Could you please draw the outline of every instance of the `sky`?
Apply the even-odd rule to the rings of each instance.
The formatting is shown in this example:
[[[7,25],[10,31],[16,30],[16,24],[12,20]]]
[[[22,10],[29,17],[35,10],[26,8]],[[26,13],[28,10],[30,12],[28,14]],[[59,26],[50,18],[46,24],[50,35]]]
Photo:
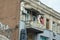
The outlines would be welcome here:
[[[60,13],[60,0],[40,0],[40,1],[51,8],[52,8],[56,11]]]

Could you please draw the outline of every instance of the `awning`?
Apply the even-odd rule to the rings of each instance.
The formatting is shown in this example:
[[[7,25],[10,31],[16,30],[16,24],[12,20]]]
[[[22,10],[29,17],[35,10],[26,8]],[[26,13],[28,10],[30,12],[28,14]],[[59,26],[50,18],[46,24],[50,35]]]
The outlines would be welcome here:
[[[43,33],[43,31],[42,30],[38,30],[33,28],[27,28],[27,32],[33,32],[37,34],[39,33]]]

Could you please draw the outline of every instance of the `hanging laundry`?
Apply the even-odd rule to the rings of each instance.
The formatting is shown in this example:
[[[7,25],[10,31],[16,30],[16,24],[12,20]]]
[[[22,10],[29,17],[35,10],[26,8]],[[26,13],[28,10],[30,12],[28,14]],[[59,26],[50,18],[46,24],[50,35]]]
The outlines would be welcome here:
[[[44,19],[41,15],[40,20],[41,24],[45,25],[44,24]]]

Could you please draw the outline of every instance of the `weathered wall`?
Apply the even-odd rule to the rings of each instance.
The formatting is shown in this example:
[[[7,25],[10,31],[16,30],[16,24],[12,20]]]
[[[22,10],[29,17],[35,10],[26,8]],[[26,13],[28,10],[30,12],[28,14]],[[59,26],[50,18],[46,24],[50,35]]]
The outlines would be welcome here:
[[[0,23],[1,21],[4,25],[5,24],[9,25],[10,28],[13,28],[18,24],[19,20],[19,15],[20,7],[19,9],[20,5],[20,0],[0,0]],[[11,36],[12,39],[10,40],[17,40],[18,36],[17,37],[18,33],[18,30],[14,30],[16,31],[12,32],[12,38]]]

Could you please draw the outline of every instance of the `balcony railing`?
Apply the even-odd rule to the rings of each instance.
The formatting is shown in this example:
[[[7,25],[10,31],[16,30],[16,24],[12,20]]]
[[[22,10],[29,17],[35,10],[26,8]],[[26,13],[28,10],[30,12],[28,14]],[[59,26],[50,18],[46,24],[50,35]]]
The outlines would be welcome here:
[[[27,28],[32,28],[40,30],[43,30],[43,25],[40,24],[36,21],[25,21],[26,27]]]

